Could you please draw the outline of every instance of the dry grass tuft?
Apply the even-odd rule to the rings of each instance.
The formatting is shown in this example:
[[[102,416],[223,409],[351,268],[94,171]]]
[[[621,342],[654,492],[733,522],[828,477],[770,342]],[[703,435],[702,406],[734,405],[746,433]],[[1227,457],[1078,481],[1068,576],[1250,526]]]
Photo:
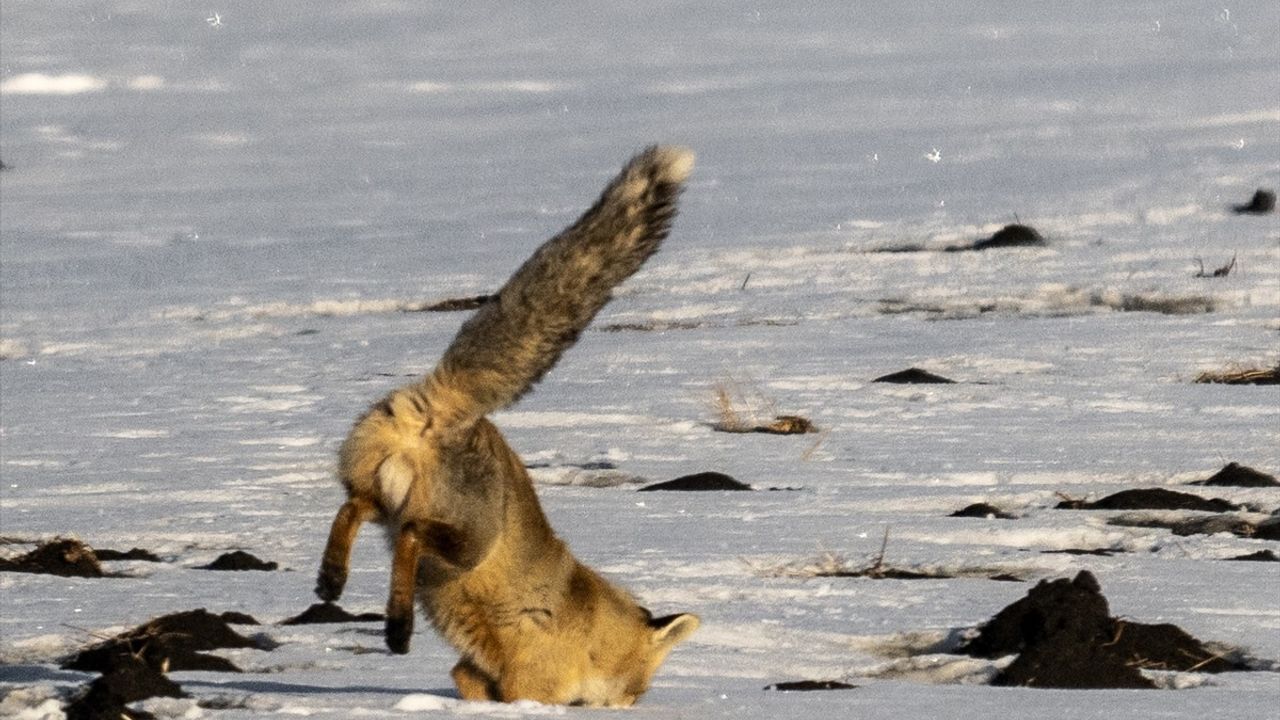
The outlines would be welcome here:
[[[716,382],[713,388],[713,411],[716,419],[714,429],[725,432],[750,432],[756,425],[756,415],[751,403],[747,401],[740,385],[732,380]]]
[[[778,578],[854,577],[862,571],[850,564],[848,560],[841,555],[830,551],[823,551],[818,555],[811,558],[801,559],[773,565],[757,565],[748,561],[748,564],[756,574],[763,577]]]
[[[1267,385],[1280,384],[1280,362],[1270,368],[1255,368],[1235,367],[1220,371],[1205,371],[1196,376],[1193,382],[1198,383],[1227,384],[1246,385]]]
[[[731,379],[715,383],[713,387],[712,410],[715,420],[711,426],[717,431],[736,433],[761,433],[785,435],[815,433],[819,430],[808,418],[797,415],[782,415],[776,414],[774,401],[757,391],[745,389],[743,384]],[[764,422],[763,417],[772,417]]]

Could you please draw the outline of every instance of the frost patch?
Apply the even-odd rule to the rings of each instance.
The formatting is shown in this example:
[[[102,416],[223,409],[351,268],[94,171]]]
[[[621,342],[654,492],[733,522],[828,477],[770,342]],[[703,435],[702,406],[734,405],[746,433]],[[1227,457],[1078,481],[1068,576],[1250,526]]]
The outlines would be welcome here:
[[[412,694],[404,697],[392,708],[402,712],[450,711],[459,715],[481,715],[503,717],[514,717],[530,715],[565,715],[566,707],[548,705],[526,700],[522,700],[510,703],[476,702],[465,701],[428,694]]]
[[[111,431],[93,434],[92,437],[115,439],[140,439],[163,438],[170,437],[171,433],[166,430],[144,429],[123,429],[121,430]]]
[[[22,359],[28,357],[31,353],[25,342],[6,338],[0,340],[0,360],[17,359]]]
[[[0,93],[18,95],[73,95],[101,91],[108,86],[107,81],[87,74],[75,74],[49,75],[41,73],[24,73],[12,77],[0,83]]]

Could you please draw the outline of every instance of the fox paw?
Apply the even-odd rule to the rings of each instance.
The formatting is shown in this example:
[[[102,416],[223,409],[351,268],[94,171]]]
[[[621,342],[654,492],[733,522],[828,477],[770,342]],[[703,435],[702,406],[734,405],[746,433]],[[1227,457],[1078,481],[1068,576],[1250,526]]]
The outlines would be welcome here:
[[[388,648],[395,654],[407,654],[410,646],[410,638],[413,628],[413,620],[411,614],[408,618],[387,616],[385,630],[385,638]]]
[[[346,580],[346,573],[344,569],[326,564],[321,567],[314,593],[322,600],[326,602],[336,601],[342,594]]]

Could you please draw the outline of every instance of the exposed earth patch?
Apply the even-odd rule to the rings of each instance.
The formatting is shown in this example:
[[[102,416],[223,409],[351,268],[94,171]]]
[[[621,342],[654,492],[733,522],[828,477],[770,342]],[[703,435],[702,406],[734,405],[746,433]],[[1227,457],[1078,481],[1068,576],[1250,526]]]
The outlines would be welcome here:
[[[1039,582],[1026,596],[1005,608],[980,627],[979,634],[960,648],[959,652],[976,657],[995,658],[1016,654],[1016,659],[996,676],[991,684],[1049,688],[1154,688],[1158,686],[1140,671],[1147,670],[1214,673],[1249,669],[1241,662],[1209,649],[1180,628],[1169,624],[1150,625],[1112,617],[1096,577],[1084,570],[1074,578]]]
[[[637,492],[660,491],[747,491],[754,490],[751,486],[741,482],[726,474],[713,471],[708,471],[682,476],[668,481],[652,484],[639,488]]]
[[[274,571],[279,567],[275,561],[264,561],[247,552],[237,550],[223,554],[207,565],[198,566],[194,569],[221,571]]]
[[[1221,498],[1208,499],[1197,495],[1172,491],[1162,488],[1147,488],[1121,491],[1092,502],[1074,499],[1067,499],[1054,506],[1058,509],[1087,510],[1192,510],[1210,512],[1224,512],[1241,509],[1239,506]]]
[[[1274,476],[1234,462],[1230,462],[1215,474],[1206,479],[1190,483],[1191,485],[1206,486],[1260,487],[1280,487],[1280,482]]]
[[[919,368],[912,367],[907,369],[875,378],[872,382],[904,384],[954,384],[955,381]]]
[[[383,621],[386,617],[380,613],[369,613],[353,614],[348,612],[336,604],[331,602],[314,603],[299,615],[281,621],[280,625],[323,624],[328,623],[361,622]]]

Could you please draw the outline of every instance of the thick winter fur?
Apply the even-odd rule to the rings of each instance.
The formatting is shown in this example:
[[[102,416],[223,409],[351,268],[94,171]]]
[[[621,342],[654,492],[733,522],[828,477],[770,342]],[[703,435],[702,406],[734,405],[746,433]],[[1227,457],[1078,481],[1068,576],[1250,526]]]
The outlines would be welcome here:
[[[636,702],[670,649],[698,628],[698,617],[686,613],[656,619],[631,596],[576,560],[549,526],[523,463],[485,415],[515,402],[550,369],[610,298],[612,288],[637,270],[668,234],[683,181],[692,169],[693,154],[683,148],[652,147],[633,158],[578,221],[539,248],[496,295],[467,321],[431,375],[376,402],[358,421],[340,450],[339,473],[349,497],[334,519],[315,591],[323,600],[337,600],[345,584],[351,545],[363,521],[385,524],[393,553],[385,639],[393,652],[408,652],[415,593],[430,621],[463,656],[451,674],[463,698],[622,707]]]

